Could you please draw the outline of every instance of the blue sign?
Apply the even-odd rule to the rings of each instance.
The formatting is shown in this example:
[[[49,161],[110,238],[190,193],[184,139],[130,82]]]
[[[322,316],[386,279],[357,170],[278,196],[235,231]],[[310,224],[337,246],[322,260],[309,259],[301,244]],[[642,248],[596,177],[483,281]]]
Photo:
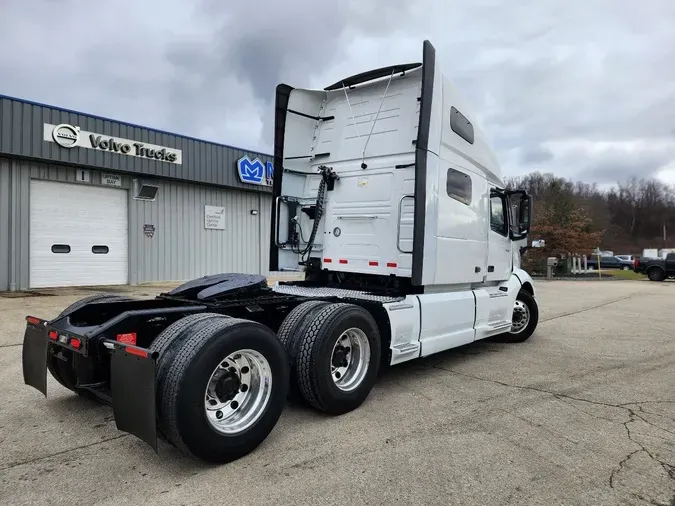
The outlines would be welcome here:
[[[251,160],[248,156],[244,156],[237,161],[237,170],[241,182],[246,184],[267,185],[271,185],[273,180],[274,168],[272,162],[268,162],[264,164],[257,158]]]

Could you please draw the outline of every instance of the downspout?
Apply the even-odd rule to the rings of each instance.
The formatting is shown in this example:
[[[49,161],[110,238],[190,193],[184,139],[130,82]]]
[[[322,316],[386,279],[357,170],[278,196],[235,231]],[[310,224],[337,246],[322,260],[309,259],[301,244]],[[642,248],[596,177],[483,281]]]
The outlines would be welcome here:
[[[17,277],[16,272],[18,267],[16,262],[17,254],[16,250],[17,242],[16,238],[17,230],[17,211],[15,207],[17,203],[17,179],[17,165],[15,160],[11,160],[10,177],[10,190],[11,188],[9,208],[10,213],[10,232],[9,243],[10,251],[9,280],[9,291],[17,291]]]

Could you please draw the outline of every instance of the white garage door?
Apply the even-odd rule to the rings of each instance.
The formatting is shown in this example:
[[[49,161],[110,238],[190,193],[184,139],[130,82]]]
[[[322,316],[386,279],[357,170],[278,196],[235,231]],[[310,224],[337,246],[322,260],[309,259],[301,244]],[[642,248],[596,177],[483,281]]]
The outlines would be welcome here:
[[[128,280],[128,222],[126,190],[37,180],[31,180],[30,193],[30,288],[72,286],[126,284]]]

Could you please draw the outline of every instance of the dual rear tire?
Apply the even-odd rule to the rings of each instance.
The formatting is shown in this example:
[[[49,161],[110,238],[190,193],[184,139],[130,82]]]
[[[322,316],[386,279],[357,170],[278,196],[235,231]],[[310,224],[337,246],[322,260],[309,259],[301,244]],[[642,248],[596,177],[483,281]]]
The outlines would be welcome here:
[[[227,463],[248,454],[261,444],[273,430],[285,406],[289,385],[289,371],[284,349],[272,331],[260,323],[208,313],[185,317],[165,329],[153,343],[152,350],[158,352],[156,375],[157,387],[156,394],[158,437],[204,461],[215,463]]]
[[[301,304],[291,311],[280,327],[278,334],[287,354],[291,376],[289,399],[293,402],[303,402],[320,411],[335,415],[340,415],[354,410],[366,400],[376,381],[379,370],[381,352],[381,341],[378,325],[369,311],[357,305],[344,303],[331,303],[323,301],[310,301]]]
[[[207,462],[228,463],[250,453],[266,439],[278,421],[288,398],[297,402],[306,402],[317,410],[336,415],[354,410],[364,402],[375,383],[379,368],[381,349],[379,330],[371,314],[359,305],[309,301],[298,306],[289,313],[276,334],[262,324],[212,313],[195,314],[182,318],[165,329],[154,341],[150,349],[158,355],[156,366],[156,396],[158,436],[166,442]]]

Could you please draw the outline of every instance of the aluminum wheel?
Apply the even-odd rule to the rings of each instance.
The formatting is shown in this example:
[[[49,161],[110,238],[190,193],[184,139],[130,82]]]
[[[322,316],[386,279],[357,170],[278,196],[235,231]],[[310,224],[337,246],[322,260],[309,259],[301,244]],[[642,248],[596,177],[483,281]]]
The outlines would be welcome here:
[[[358,328],[350,328],[342,333],[334,345],[331,356],[331,373],[334,383],[340,390],[347,391],[351,391],[357,388],[361,384],[367,373],[369,365],[371,353],[369,340],[364,332]]]
[[[526,328],[530,321],[530,312],[529,308],[525,303],[520,300],[516,300],[514,306],[513,314],[512,319],[512,325],[511,334],[517,334],[521,332]]]
[[[263,355],[256,351],[248,349],[230,354],[218,365],[211,375],[206,389],[204,404],[206,415],[212,427],[219,432],[227,434],[235,434],[245,430],[258,420],[264,411],[270,399],[272,386],[272,380],[271,367]]]

